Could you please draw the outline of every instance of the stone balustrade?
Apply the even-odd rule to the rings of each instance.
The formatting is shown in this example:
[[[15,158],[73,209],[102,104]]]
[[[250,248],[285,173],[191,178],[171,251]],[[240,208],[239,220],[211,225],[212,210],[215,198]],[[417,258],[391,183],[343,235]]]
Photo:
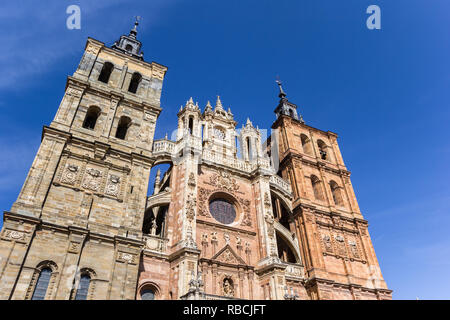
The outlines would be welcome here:
[[[238,158],[227,156],[208,150],[202,149],[202,143],[201,138],[192,136],[186,136],[177,142],[164,139],[156,140],[153,144],[153,155],[158,156],[166,156],[168,155],[173,157],[186,146],[188,146],[198,150],[202,150],[202,160],[214,163],[248,173],[250,173],[259,168],[264,170],[273,171],[270,164],[270,160],[267,158],[259,157],[251,161],[247,161]],[[289,184],[285,182],[286,187],[283,188],[291,190]],[[282,182],[280,182],[281,186]]]
[[[286,181],[277,175],[271,175],[269,181],[271,186],[273,186],[283,191],[289,195],[292,195],[292,189],[290,183]]]
[[[162,140],[158,140],[154,141],[152,151],[154,155],[165,154],[173,154],[175,150],[176,144],[175,142],[165,139],[160,139]]]
[[[147,234],[143,234],[144,246],[144,250],[154,251],[163,253],[166,252],[167,247],[168,239],[159,237],[159,236]]]

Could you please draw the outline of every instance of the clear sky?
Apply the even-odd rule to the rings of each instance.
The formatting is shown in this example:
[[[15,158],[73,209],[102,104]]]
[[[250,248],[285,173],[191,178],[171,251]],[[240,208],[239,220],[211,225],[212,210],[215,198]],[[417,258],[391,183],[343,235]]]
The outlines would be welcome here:
[[[132,27],[134,15],[142,16],[138,37],[142,42],[146,60],[169,66],[161,99],[162,113],[158,121],[155,139],[176,128],[176,112],[191,96],[204,108],[208,99],[213,103],[219,94],[225,107],[230,107],[240,127],[248,116],[259,128],[269,128],[275,118],[273,111],[278,102],[275,78],[282,78],[289,100],[297,104],[306,124],[338,133],[344,160],[352,175],[352,180],[362,212],[370,225],[370,231],[383,274],[396,299],[450,299],[450,176],[448,167],[450,158],[449,126],[450,114],[450,0],[340,0],[183,1],[179,0],[127,1],[123,0],[71,1],[28,1],[2,1],[0,5],[0,119],[0,210],[9,210],[19,192],[39,145],[43,126],[51,123],[62,97],[67,76],[74,72],[81,58],[87,37],[92,37],[110,45]],[[73,3],[81,7],[81,30],[68,30],[66,8]],[[381,8],[381,30],[368,30],[366,8],[374,3]]]

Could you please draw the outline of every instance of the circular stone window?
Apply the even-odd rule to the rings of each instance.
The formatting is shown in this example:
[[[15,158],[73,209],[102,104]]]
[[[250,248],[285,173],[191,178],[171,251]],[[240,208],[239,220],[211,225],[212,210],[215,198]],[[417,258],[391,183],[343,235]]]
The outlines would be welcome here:
[[[234,205],[227,200],[226,200],[222,198],[217,198],[212,200],[211,200],[209,204],[209,209],[212,216],[218,221],[224,224],[229,224],[233,223],[236,217],[236,211]]]

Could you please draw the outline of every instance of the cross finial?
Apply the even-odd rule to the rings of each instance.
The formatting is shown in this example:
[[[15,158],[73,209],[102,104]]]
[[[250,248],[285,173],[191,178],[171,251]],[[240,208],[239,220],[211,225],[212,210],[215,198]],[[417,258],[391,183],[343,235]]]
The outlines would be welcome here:
[[[135,21],[133,29],[130,31],[130,35],[134,36],[134,38],[137,34],[137,27],[139,24],[140,19],[141,21],[141,16],[135,16]]]
[[[279,92],[279,97],[282,98],[286,97],[286,93],[284,91],[282,87],[282,83],[277,75],[277,78],[276,83],[278,84],[280,93]]]

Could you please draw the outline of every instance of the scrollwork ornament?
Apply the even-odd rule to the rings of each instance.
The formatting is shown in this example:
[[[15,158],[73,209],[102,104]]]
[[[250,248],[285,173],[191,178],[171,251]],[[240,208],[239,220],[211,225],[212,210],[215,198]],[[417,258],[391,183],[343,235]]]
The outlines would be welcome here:
[[[77,165],[72,164],[68,164],[62,176],[61,181],[62,183],[69,184],[71,185],[75,183],[76,179],[79,169]]]

